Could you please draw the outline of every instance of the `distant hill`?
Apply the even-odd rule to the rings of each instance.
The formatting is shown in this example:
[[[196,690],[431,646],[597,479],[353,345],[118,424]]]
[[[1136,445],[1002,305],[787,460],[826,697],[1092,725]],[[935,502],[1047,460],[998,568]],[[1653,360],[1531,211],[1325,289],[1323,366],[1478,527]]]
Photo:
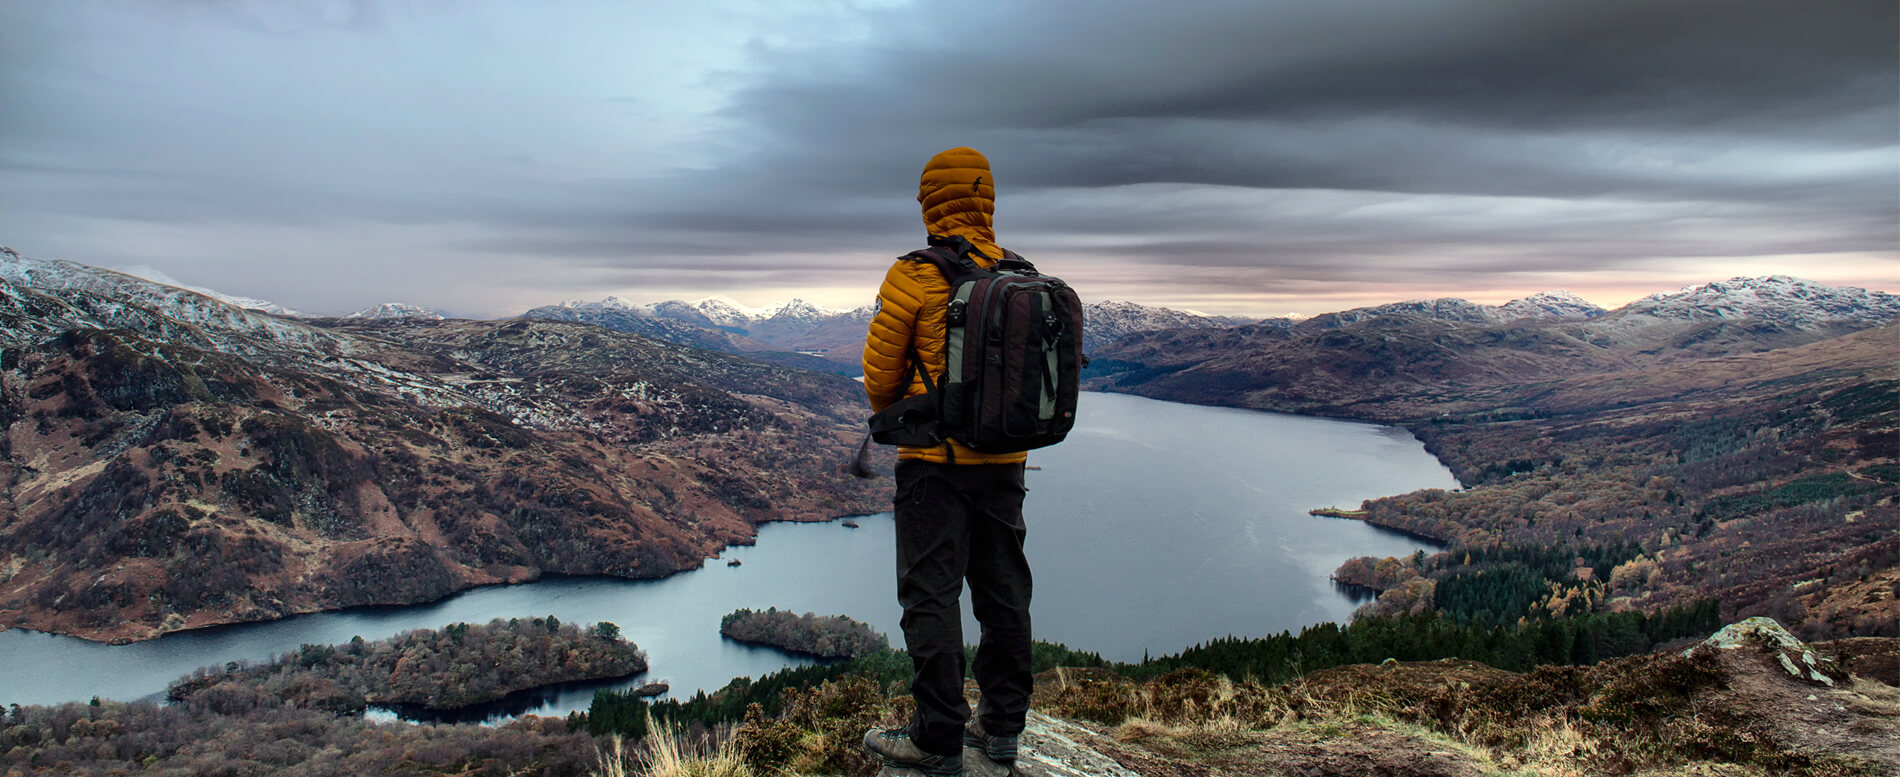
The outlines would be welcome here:
[[[423,603],[475,585],[528,580],[548,572],[653,577],[692,567],[729,544],[748,541],[763,521],[822,519],[883,509],[889,485],[848,477],[841,467],[856,451],[863,415],[862,387],[841,376],[784,367],[581,324],[553,321],[281,319],[192,292],[78,264],[9,257],[0,267],[0,441],[0,623],[103,639],[142,639],[173,630],[359,605]]]
[[[1381,421],[1408,427],[1469,486],[1462,493],[1422,492],[1373,500],[1352,516],[1451,542],[1454,550],[1404,581],[1391,582],[1380,612],[1452,607],[1445,584],[1467,585],[1459,560],[1505,549],[1528,558],[1608,558],[1610,567],[1574,577],[1568,560],[1522,578],[1527,598],[1510,607],[1573,596],[1594,606],[1657,608],[1708,595],[1724,602],[1726,617],[1767,614],[1795,625],[1809,638],[1900,633],[1900,612],[1891,593],[1900,579],[1900,393],[1900,300],[1884,292],[1832,287],[1780,276],[1713,283],[1653,296],[1598,315],[1508,321],[1458,304],[1399,306],[1351,320],[1210,330],[1170,330],[1132,335],[1108,347],[1091,372],[1090,387],[1172,400]]]

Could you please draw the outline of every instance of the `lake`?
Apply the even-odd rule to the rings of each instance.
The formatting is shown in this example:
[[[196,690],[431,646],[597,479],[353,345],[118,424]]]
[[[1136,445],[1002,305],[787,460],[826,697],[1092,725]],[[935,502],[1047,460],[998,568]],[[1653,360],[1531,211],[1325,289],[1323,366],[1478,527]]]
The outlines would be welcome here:
[[[1425,545],[1354,521],[1309,516],[1311,507],[1356,507],[1363,499],[1427,488],[1456,488],[1456,479],[1403,428],[1173,403],[1115,394],[1084,393],[1075,431],[1059,446],[1031,453],[1026,507],[1027,551],[1037,579],[1032,614],[1036,637],[1126,661],[1170,653],[1221,636],[1262,636],[1348,618],[1356,602],[1329,581],[1330,572],[1351,556],[1406,556]],[[526,584],[475,589],[429,605],[361,609],[180,633],[120,647],[22,630],[0,631],[0,705],[157,697],[171,680],[197,667],[241,659],[261,661],[305,643],[341,643],[358,635],[374,641],[406,630],[502,618],[554,615],[566,622],[612,621],[649,656],[651,670],[634,682],[668,680],[676,697],[721,687],[735,676],[756,676],[811,661],[724,640],[718,633],[720,616],[740,607],[849,615],[883,632],[900,648],[891,516],[887,513],[855,518],[859,525],[775,523],[761,526],[755,546],[732,548],[700,569],[653,581],[552,577]],[[560,714],[587,706],[596,684],[528,693],[480,714]],[[966,608],[966,640],[977,634]]]

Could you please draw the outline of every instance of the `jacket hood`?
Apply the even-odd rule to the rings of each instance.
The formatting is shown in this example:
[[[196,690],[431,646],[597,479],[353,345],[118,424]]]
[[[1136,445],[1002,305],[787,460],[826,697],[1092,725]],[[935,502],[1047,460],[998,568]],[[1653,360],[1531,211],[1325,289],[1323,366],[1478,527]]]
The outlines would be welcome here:
[[[957,147],[935,154],[925,166],[921,175],[917,200],[922,207],[922,218],[930,235],[961,236],[969,240],[992,261],[1002,258],[1002,250],[997,246],[993,228],[995,197],[994,182],[986,156],[971,148]]]

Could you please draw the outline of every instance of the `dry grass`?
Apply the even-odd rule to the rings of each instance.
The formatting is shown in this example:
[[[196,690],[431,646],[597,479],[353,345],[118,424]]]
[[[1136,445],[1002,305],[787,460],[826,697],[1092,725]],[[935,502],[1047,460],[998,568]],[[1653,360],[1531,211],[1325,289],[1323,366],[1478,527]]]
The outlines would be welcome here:
[[[621,736],[611,737],[610,751],[597,749],[598,768],[593,777],[753,777],[754,771],[744,760],[729,736],[708,751],[690,741],[672,725],[654,721],[649,714],[647,725],[649,733],[642,741],[640,748],[632,753],[628,753]]]
[[[1892,717],[1900,717],[1900,688],[1864,678],[1856,677],[1847,688],[1858,695],[1847,702],[1849,708],[1866,715]]]
[[[609,748],[605,749],[596,746],[596,756],[598,767],[593,773],[593,777],[628,777],[627,764],[623,738],[616,734],[611,737]]]
[[[1598,740],[1569,720],[1542,720],[1532,727],[1523,747],[1515,753],[1504,756],[1508,768],[1521,760],[1526,774],[1534,774],[1543,777],[1583,777],[1586,773],[1574,765],[1583,762],[1598,762],[1605,755]]]

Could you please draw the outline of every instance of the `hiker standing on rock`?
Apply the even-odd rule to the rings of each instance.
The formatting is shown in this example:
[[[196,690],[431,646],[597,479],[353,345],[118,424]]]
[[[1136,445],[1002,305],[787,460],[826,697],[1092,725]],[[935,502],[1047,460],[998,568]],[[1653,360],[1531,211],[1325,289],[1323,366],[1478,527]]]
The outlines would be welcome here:
[[[993,229],[994,185],[986,157],[961,146],[936,154],[923,169],[917,197],[933,248],[900,258],[884,277],[863,355],[864,382],[880,441],[899,444],[894,503],[898,589],[904,639],[914,667],[915,718],[903,728],[867,731],[863,746],[887,765],[938,775],[960,774],[966,743],[1001,764],[1014,761],[1032,690],[1030,612],[1032,577],[1024,552],[1025,449],[1057,441],[1073,421],[1075,371],[1081,323],[1079,305],[1061,280],[1038,275],[1025,260],[997,246]],[[967,339],[983,340],[976,318],[981,303],[968,300],[971,277],[986,278],[979,283],[1041,284],[1041,301],[1030,303],[1032,330],[1012,354],[962,359]],[[1004,412],[966,402],[964,411],[945,409],[976,384],[969,365],[1013,363],[1009,380],[1028,387],[991,393],[1025,393],[1012,420],[1040,414],[1044,425],[1041,438],[994,443],[970,416],[993,415],[1000,429]],[[964,657],[959,597],[967,579],[981,633],[973,670],[982,696],[973,722],[962,692]],[[997,286],[996,298],[1013,293]]]

